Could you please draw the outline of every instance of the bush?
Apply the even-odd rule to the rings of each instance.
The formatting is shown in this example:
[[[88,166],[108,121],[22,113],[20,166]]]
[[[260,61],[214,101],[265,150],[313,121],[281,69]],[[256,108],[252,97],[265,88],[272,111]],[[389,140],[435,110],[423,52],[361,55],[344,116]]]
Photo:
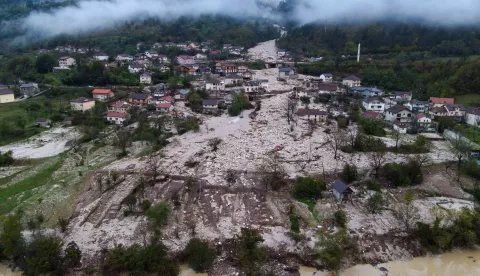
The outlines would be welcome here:
[[[184,251],[188,263],[191,268],[197,272],[206,272],[210,268],[214,261],[216,256],[215,251],[209,247],[208,243],[196,238],[194,238],[189,241]]]
[[[166,202],[161,202],[157,204],[152,206],[147,210],[146,214],[147,218],[153,222],[156,226],[161,226],[166,225],[170,215],[171,209],[170,205]]]
[[[294,198],[301,200],[306,200],[317,199],[322,197],[322,191],[326,191],[326,184],[321,180],[315,179],[311,177],[298,177],[294,189]]]
[[[141,204],[142,209],[144,212],[148,211],[152,204],[149,200],[143,200]]]
[[[62,217],[59,217],[57,221],[57,223],[62,233],[67,231],[68,226],[68,220]]]
[[[386,135],[386,131],[383,129],[384,125],[380,121],[369,119],[361,119],[360,121],[359,119],[359,124],[360,128],[365,134],[370,135],[383,137]]]
[[[336,224],[343,228],[345,228],[347,221],[347,217],[346,213],[342,210],[341,210],[334,212],[334,219]]]
[[[467,175],[477,180],[480,180],[480,167],[477,162],[477,161],[472,159],[464,165],[461,169],[462,172]]]
[[[366,181],[365,180],[364,184],[368,190],[372,190],[378,192],[382,191],[381,190],[381,185],[377,182],[374,180],[370,179]]]
[[[113,248],[108,250],[106,256],[103,266],[104,271],[112,273],[113,272],[118,273],[126,271],[133,272],[130,274],[141,275],[155,273],[158,275],[173,276],[177,276],[179,272],[179,267],[177,262],[169,258],[167,249],[164,244],[157,240],[153,240],[152,243],[144,247],[137,244],[135,244],[129,247],[123,247],[122,245],[118,245]]]
[[[46,274],[60,269],[63,262],[61,255],[62,247],[62,241],[59,237],[49,236],[38,236],[32,243],[28,245],[26,252],[25,259],[25,264],[23,268],[25,275],[33,275]]]
[[[412,160],[407,163],[390,163],[385,165],[381,171],[381,175],[388,181],[391,186],[395,187],[412,185],[421,184],[423,181],[423,175],[420,164],[416,161]]]
[[[349,123],[348,119],[347,119],[343,117],[339,117],[338,119],[337,117],[337,123],[339,128],[346,129],[348,127]]]
[[[253,108],[253,106],[249,101],[245,95],[241,94],[236,94],[238,95],[235,95],[231,105],[228,110],[229,115],[232,116],[237,116],[244,110]]]
[[[338,242],[332,239],[327,239],[329,240],[325,240],[322,244],[322,249],[319,253],[319,259],[330,269],[337,271],[341,268],[341,265],[343,261],[345,254],[344,250],[342,246],[340,246]]]
[[[305,104],[310,104],[310,97],[306,96],[302,96],[301,95],[300,100],[302,103],[302,104],[307,105]]]
[[[385,204],[385,201],[381,193],[377,192],[367,200],[366,204],[367,210],[371,212],[372,213],[378,213],[382,211]]]
[[[291,216],[290,214],[291,230],[291,231],[295,233],[299,233],[300,231],[300,222],[298,216],[292,214]]]
[[[346,183],[350,183],[357,180],[358,176],[357,167],[353,164],[345,164],[342,173],[342,178]]]
[[[0,167],[12,165],[14,162],[13,153],[12,151],[8,151],[4,153],[0,152]]]

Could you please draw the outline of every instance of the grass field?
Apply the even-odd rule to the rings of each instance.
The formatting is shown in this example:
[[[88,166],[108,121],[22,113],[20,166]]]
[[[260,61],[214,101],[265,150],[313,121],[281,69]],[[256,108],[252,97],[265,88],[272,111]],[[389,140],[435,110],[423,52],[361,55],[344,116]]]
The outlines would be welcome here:
[[[467,95],[463,95],[455,97],[455,104],[462,104],[466,107],[476,107],[480,106],[480,94],[465,94]]]

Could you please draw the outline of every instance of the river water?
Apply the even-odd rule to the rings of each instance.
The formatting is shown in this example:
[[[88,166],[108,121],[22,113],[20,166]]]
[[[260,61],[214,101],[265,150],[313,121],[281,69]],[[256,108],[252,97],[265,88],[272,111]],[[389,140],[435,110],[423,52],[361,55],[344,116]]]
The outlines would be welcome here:
[[[447,276],[454,275],[469,276],[480,275],[480,249],[473,251],[465,251],[449,253],[437,256],[415,258],[409,261],[396,261],[378,265],[374,267],[371,265],[357,265],[343,271],[340,275],[347,276],[383,276],[387,272],[389,276]],[[331,276],[329,272],[318,271],[314,268],[306,267],[301,266],[300,269],[300,276]],[[196,273],[186,265],[181,265],[179,276],[209,276],[205,273]],[[20,276],[22,272],[13,272],[5,265],[0,264],[0,276]]]
[[[375,267],[371,265],[357,265],[343,271],[340,275],[347,276],[383,276],[387,272],[389,276],[431,276],[429,275],[442,276],[458,275],[467,276],[480,275],[480,249],[473,251],[465,251],[449,253],[437,256],[415,258],[409,261],[397,261],[381,264]],[[301,267],[300,272],[301,276],[326,276],[331,274],[327,272],[317,271],[316,269],[307,267]]]

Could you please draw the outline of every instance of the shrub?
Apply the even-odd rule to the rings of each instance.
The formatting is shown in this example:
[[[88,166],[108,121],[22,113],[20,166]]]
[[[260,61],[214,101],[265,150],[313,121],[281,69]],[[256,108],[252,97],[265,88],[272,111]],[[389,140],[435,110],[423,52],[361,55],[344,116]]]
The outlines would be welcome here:
[[[407,163],[390,163],[385,165],[382,170],[381,175],[388,181],[391,186],[395,187],[412,185],[419,184],[423,183],[423,175],[420,164],[416,160],[412,160]]]
[[[300,231],[300,222],[298,216],[292,214],[291,216],[290,214],[291,230],[291,231],[295,233],[299,233]]]
[[[237,116],[244,110],[253,108],[253,105],[251,104],[246,96],[242,94],[238,94],[236,95],[235,95],[231,105],[228,110],[229,115],[232,116]]]
[[[350,183],[356,180],[357,180],[358,175],[357,168],[354,164],[345,164],[345,165],[342,172],[342,178],[346,183]]]
[[[8,151],[4,153],[0,152],[0,167],[4,166],[8,166],[13,164],[14,162],[14,158],[12,157],[13,153],[12,151]]]
[[[236,236],[237,244],[236,242],[237,247],[235,251],[237,254],[237,258],[239,259],[241,271],[248,275],[255,275],[254,273],[258,271],[259,267],[267,258],[267,252],[266,248],[260,247],[259,248],[259,244],[264,241],[264,240],[257,229],[242,228],[240,235]]]
[[[376,120],[368,119],[360,119],[359,122],[360,129],[366,134],[368,135],[379,136],[383,137],[386,135],[386,131],[383,128],[384,124]]]
[[[467,175],[477,180],[480,180],[480,167],[476,161],[472,159],[464,165],[461,169],[462,172]]]
[[[317,199],[322,197],[322,191],[326,191],[326,184],[321,180],[315,179],[311,177],[298,177],[294,189],[294,197],[300,200],[306,200]]]
[[[369,198],[366,203],[367,210],[371,212],[372,213],[379,213],[382,209],[383,211],[383,206],[385,205],[385,201],[381,193],[377,192]]]
[[[338,242],[332,239],[327,239],[329,240],[325,240],[322,244],[322,249],[319,253],[319,259],[330,269],[337,271],[339,270],[343,261],[345,254],[344,250],[342,246],[340,246]]]
[[[141,204],[142,209],[144,212],[148,211],[149,207],[150,208],[152,204],[149,200],[143,200]]]
[[[68,227],[68,220],[62,217],[59,217],[57,221],[57,223],[61,231],[62,232],[66,232],[66,231]]]
[[[216,255],[214,250],[210,248],[207,242],[204,242],[196,238],[194,238],[189,241],[184,251],[188,263],[191,268],[197,272],[204,272],[208,270],[214,262]]]
[[[300,100],[302,103],[302,104],[307,105],[305,104],[310,104],[310,97],[306,96],[302,96],[301,95]]]
[[[346,213],[342,210],[341,210],[334,212],[334,219],[337,225],[338,225],[343,228],[346,226],[347,221],[347,217]]]
[[[51,236],[38,236],[32,243],[28,245],[26,252],[25,260],[25,264],[22,268],[26,275],[33,275],[46,274],[58,270],[61,266],[63,262],[62,261],[61,253],[62,249],[62,241],[60,238]]]
[[[339,117],[338,119],[337,117],[337,121],[338,127],[344,129],[348,127],[349,123],[348,119],[347,119],[343,117]]]
[[[377,182],[374,180],[370,179],[364,182],[364,183],[366,187],[368,190],[372,190],[378,192],[382,191],[381,190],[381,185]]]
[[[146,214],[147,218],[153,222],[156,226],[161,226],[166,225],[167,222],[170,215],[171,209],[170,205],[166,202],[161,202],[157,204],[152,206],[147,210]]]

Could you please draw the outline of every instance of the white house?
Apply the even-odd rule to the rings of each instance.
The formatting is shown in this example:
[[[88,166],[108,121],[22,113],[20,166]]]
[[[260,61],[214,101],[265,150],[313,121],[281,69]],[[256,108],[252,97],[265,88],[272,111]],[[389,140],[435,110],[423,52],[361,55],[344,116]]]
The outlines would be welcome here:
[[[223,81],[217,80],[211,80],[206,82],[206,90],[213,91],[221,91],[225,90],[225,84]]]
[[[147,71],[143,73],[140,76],[140,83],[143,84],[152,84],[152,73]]]
[[[176,62],[181,65],[188,65],[195,64],[195,57],[193,56],[183,55],[181,55],[176,57]]]
[[[361,86],[361,79],[356,76],[352,75],[349,76],[343,79],[342,83],[346,86],[351,87],[356,87]]]
[[[375,97],[367,97],[369,98],[365,98],[362,103],[363,107],[368,111],[373,111],[377,112],[382,113],[385,111],[385,104],[383,100],[383,99]]]
[[[236,74],[230,74],[225,77],[225,85],[241,85],[241,84],[243,81],[243,77]]]
[[[134,57],[126,54],[119,54],[121,55],[117,55],[116,60],[116,61],[120,62],[133,61],[134,59]]]
[[[133,74],[134,73],[138,73],[142,72],[145,68],[145,66],[144,65],[135,63],[136,64],[130,64],[128,67],[129,72]]]
[[[167,113],[171,112],[174,108],[174,106],[170,103],[160,103],[156,105],[156,110],[159,112]]]
[[[62,67],[67,67],[74,66],[76,63],[75,59],[71,57],[67,56],[59,58],[59,66]]]
[[[125,112],[120,113],[116,112],[108,112],[107,117],[106,115],[107,121],[108,121],[117,125],[123,125],[124,122],[129,118],[129,114]]]
[[[204,112],[208,113],[212,112],[216,112],[218,109],[218,100],[212,99],[214,100],[204,100],[202,104],[203,110]]]
[[[446,104],[445,107],[448,113],[448,116],[457,117],[461,117],[465,116],[465,109],[463,105],[459,104]]]
[[[414,99],[412,100],[406,104],[405,105],[410,111],[414,112],[427,113],[429,110],[429,106],[430,106],[429,102],[425,101],[421,101]]]
[[[295,75],[296,72],[294,68],[286,67],[281,67],[283,68],[279,68],[279,77],[284,77],[291,76]]]
[[[424,114],[423,113],[419,113],[415,115],[417,120],[417,123],[421,125],[428,125],[432,123],[432,119],[428,117]]]
[[[407,125],[404,123],[400,123],[402,122],[395,121],[393,125],[393,129],[399,132],[400,133],[405,133],[403,134],[407,133]]]
[[[155,51],[149,50],[151,51],[146,51],[145,54],[148,58],[156,59],[158,57],[158,53]]]
[[[257,79],[259,80],[255,80],[260,84],[260,88],[261,88],[267,91],[269,86],[269,80],[267,79]]]
[[[480,108],[475,108],[471,107],[473,108],[467,108],[466,111],[465,120],[466,118],[466,123],[473,126],[480,126]]]
[[[320,76],[320,80],[321,80],[325,83],[327,83],[328,81],[328,83],[333,81],[333,75],[330,73],[325,73],[321,75]]]
[[[390,108],[385,111],[385,119],[392,122],[398,122],[403,123],[410,122],[413,120],[414,114],[408,108],[404,106],[397,105]]]
[[[412,99],[412,92],[400,91],[396,91],[394,95],[395,99],[397,99],[407,101],[411,101]]]
[[[103,53],[98,53],[94,55],[93,58],[98,61],[108,61],[109,57],[107,54]]]
[[[195,60],[205,60],[207,59],[207,55],[199,53],[197,53],[194,57]]]
[[[259,91],[261,87],[259,82],[257,81],[251,81],[244,83],[243,87],[246,93],[254,93],[259,92]]]
[[[162,63],[168,63],[169,61],[167,56],[165,55],[160,54],[157,56],[157,60],[161,62]]]

